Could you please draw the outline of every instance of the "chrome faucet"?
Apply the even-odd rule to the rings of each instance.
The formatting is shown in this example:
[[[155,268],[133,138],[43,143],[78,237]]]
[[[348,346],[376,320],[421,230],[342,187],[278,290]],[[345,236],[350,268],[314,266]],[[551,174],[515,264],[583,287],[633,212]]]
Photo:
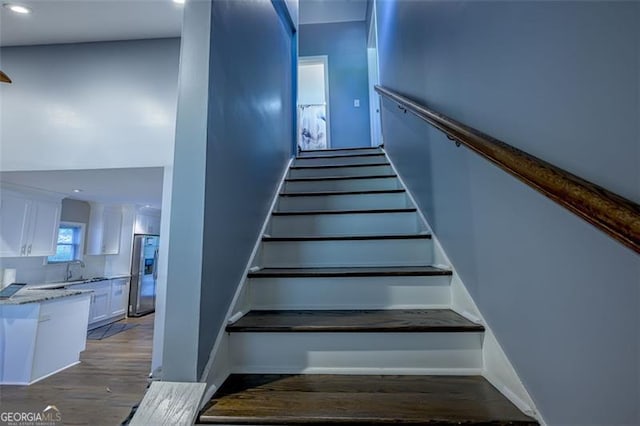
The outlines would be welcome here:
[[[85,263],[81,260],[74,260],[66,263],[66,270],[65,281],[70,281],[72,277],[72,272],[70,268],[71,264],[78,264],[83,268],[85,268]]]

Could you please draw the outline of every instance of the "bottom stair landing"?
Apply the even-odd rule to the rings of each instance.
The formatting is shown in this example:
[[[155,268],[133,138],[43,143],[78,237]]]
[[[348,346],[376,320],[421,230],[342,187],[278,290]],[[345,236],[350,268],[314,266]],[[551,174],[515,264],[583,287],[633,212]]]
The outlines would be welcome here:
[[[293,425],[316,424],[388,425],[407,424],[480,424],[503,425],[538,425],[535,420],[523,414],[488,382],[480,376],[384,376],[362,375],[312,375],[232,374],[200,414],[199,424],[264,424]]]

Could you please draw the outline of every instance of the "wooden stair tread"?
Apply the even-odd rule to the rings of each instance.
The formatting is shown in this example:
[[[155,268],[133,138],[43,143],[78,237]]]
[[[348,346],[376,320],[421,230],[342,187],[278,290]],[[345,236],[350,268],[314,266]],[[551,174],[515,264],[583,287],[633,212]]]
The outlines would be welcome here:
[[[234,374],[228,378],[203,410],[200,417],[200,423],[237,424],[359,424],[393,425],[398,424],[456,424],[537,425],[536,421],[522,413],[481,376],[405,376],[335,375],[282,375]]]
[[[409,309],[407,310],[259,310],[251,311],[234,323],[227,326],[226,331],[231,332],[480,332],[484,331],[484,327],[468,320],[452,310],[446,309]]]
[[[263,268],[257,271],[249,272],[248,277],[252,278],[281,277],[350,277],[399,276],[437,276],[444,275],[448,276],[452,275],[452,271],[431,266],[392,266],[390,267],[319,267],[297,268]]]
[[[340,164],[318,165],[300,165],[292,164],[290,168],[295,170],[318,169],[332,169],[358,167],[371,167],[388,166],[391,164],[387,162],[382,162],[378,163],[373,163],[351,164]]]
[[[386,179],[395,178],[398,176],[395,174],[378,174],[376,175],[366,175],[344,176],[332,176],[310,177],[290,178],[286,178],[284,182],[310,182],[325,181],[348,180],[353,180],[376,179]]]
[[[372,194],[406,193],[405,189],[384,189],[382,190],[361,190],[339,191],[322,191],[300,192],[281,192],[279,196],[289,197],[312,196],[342,195]]]
[[[340,153],[325,155],[320,155],[300,156],[296,157],[296,160],[316,159],[347,158],[356,157],[360,157],[385,156],[384,152],[358,153],[360,152],[351,153],[353,152],[346,152],[344,153]]]
[[[297,210],[275,211],[271,212],[275,216],[282,216],[305,215],[324,215],[347,214],[374,214],[397,213],[412,213],[417,212],[417,208],[391,208],[387,209],[361,209],[339,210]]]
[[[344,241],[367,240],[396,240],[419,239],[431,239],[431,234],[418,234],[414,233],[412,234],[362,235],[331,235],[289,236],[280,237],[266,236],[261,237],[263,242],[286,242],[309,241]]]
[[[319,149],[305,150],[301,150],[300,153],[317,152],[319,153],[324,152],[340,152],[345,151],[350,152],[348,151],[367,150],[375,150],[380,151],[380,146],[367,146],[363,147],[355,147],[339,148]]]

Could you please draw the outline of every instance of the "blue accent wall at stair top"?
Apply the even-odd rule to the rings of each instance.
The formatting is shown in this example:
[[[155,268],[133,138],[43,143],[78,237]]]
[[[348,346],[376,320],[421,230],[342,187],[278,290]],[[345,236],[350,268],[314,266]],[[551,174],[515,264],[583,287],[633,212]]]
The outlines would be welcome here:
[[[444,135],[410,114],[402,114],[394,104],[385,101],[382,111],[385,146],[444,248],[548,424],[553,425],[604,425],[639,424],[640,378],[640,256],[468,150],[456,147]],[[422,101],[439,111],[640,203],[640,102],[640,2],[491,2],[377,1],[381,84]]]
[[[367,146],[371,145],[370,134],[367,52],[367,33],[364,21],[358,22],[333,23],[329,24],[308,24],[299,26],[299,56],[314,56],[327,55],[329,66],[330,120],[330,140],[332,148],[342,148]],[[354,107],[354,99],[360,99],[360,108]]]

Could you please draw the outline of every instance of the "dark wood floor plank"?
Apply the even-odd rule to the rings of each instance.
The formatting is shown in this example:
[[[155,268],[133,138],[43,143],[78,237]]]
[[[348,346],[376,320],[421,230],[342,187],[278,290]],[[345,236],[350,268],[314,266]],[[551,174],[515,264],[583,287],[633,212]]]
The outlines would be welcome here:
[[[227,326],[226,331],[231,332],[480,332],[484,331],[484,327],[470,321],[450,309],[412,309],[410,310],[261,310],[251,311],[234,323]]]
[[[87,340],[86,350],[80,356],[81,363],[34,384],[29,386],[0,386],[0,407],[5,410],[41,411],[49,405],[54,405],[60,410],[63,425],[116,425],[121,423],[129,414],[133,405],[141,401],[148,383],[148,377],[150,370],[154,314],[138,318],[128,318],[125,322],[140,325],[102,340]]]
[[[328,215],[351,214],[380,214],[403,213],[412,213],[417,212],[417,208],[397,208],[393,209],[367,209],[345,210],[313,210],[297,211],[293,210],[277,211],[273,211],[273,216],[283,216],[306,215]]]
[[[397,178],[397,174],[376,174],[374,175],[365,175],[343,176],[328,176],[308,177],[286,178],[284,182],[310,182],[325,181],[348,180],[353,180],[376,179],[386,179]]]
[[[296,161],[302,160],[313,159],[338,158],[359,157],[368,157],[377,156],[384,157],[385,154],[382,152],[367,152],[363,153],[357,152],[345,152],[343,153],[334,153],[327,155],[318,155],[302,156],[296,157]]]
[[[452,271],[431,266],[398,266],[396,267],[338,267],[282,268],[262,268],[259,270],[251,272],[247,275],[251,278],[290,277],[351,277],[400,276],[425,276],[452,275]]]
[[[509,424],[530,425],[537,424],[534,420],[523,414],[484,379],[478,376],[378,376],[320,375],[231,375],[203,411],[199,421],[204,423],[249,424],[433,424],[484,424],[505,425]]]
[[[278,196],[289,197],[319,196],[336,195],[345,195],[368,194],[379,194],[402,193],[407,192],[403,189],[384,189],[382,190],[364,190],[342,191],[325,191],[303,192],[281,192]]]
[[[343,148],[321,149],[305,150],[301,150],[300,153],[311,153],[334,152],[348,152],[352,151],[365,150],[380,151],[380,147],[366,146],[368,147],[355,147]]]
[[[349,168],[356,167],[354,168],[365,167],[369,167],[388,166],[391,164],[388,162],[380,162],[378,163],[373,163],[351,164],[336,164],[322,165],[324,164],[316,165],[291,165],[290,169],[297,170],[304,170],[327,169],[336,169]]]
[[[263,236],[262,240],[263,242],[312,241],[337,241],[370,240],[396,240],[419,239],[431,239],[431,234],[390,234],[388,235],[329,235],[325,236],[321,235],[276,237],[270,236]]]

